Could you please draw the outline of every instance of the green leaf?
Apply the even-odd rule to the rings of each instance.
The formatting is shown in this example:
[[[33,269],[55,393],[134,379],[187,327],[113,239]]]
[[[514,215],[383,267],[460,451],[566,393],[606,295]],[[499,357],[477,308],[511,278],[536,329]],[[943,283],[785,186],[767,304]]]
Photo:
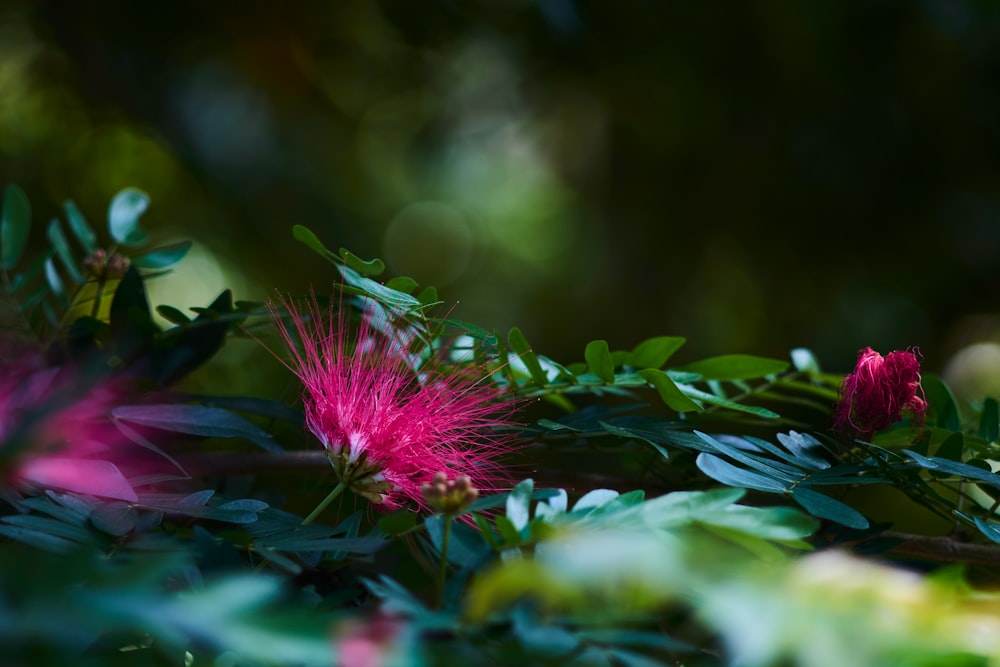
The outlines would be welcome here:
[[[676,337],[662,336],[648,339],[638,344],[627,357],[626,364],[637,369],[645,369],[649,368],[660,369],[667,361],[687,340],[682,337]]]
[[[183,325],[191,322],[191,318],[190,318],[177,308],[167,305],[159,305],[156,309],[159,314],[173,324]]]
[[[585,351],[585,359],[591,372],[592,372],[608,384],[613,384],[615,379],[614,372],[615,365],[612,359],[607,341],[603,340],[594,340],[587,344]]]
[[[403,509],[384,515],[378,522],[379,529],[389,535],[398,535],[412,529],[416,524],[416,513],[408,509]]]
[[[812,351],[806,348],[796,348],[791,351],[791,357],[792,363],[796,370],[806,374],[811,378],[815,378],[822,372],[818,361]]]
[[[31,213],[30,204],[26,195],[20,187],[14,184],[9,184],[5,190],[4,195],[2,213],[0,220],[0,268],[7,270],[13,269],[19,260],[27,243],[31,222]]]
[[[437,289],[433,286],[427,286],[417,296],[420,303],[425,305],[435,303],[439,301]]]
[[[525,365],[528,369],[533,381],[539,385],[545,385],[547,382],[547,376],[542,368],[537,356],[532,350],[528,342],[520,329],[515,327],[511,329],[508,335],[508,343],[513,351]]]
[[[125,188],[115,195],[108,209],[108,229],[111,236],[117,243],[129,247],[139,246],[146,242],[148,236],[139,223],[139,219],[149,207],[149,196],[140,190],[133,188]]]
[[[331,261],[339,259],[337,255],[326,247],[310,229],[302,225],[293,225],[293,237],[320,255]]]
[[[742,404],[734,401],[719,397],[711,393],[702,391],[688,385],[684,385],[682,391],[691,398],[709,403],[732,410],[746,413],[769,419],[775,419],[781,417],[778,413],[763,407]]]
[[[47,236],[51,245],[70,277],[78,284],[83,283],[83,277],[72,254],[67,240],[58,219],[53,218],[50,222],[47,231]]]
[[[148,269],[163,269],[172,266],[181,260],[188,252],[194,243],[188,240],[165,246],[160,247],[143,255],[133,259],[132,263],[141,268]]]
[[[978,434],[986,441],[992,443],[997,441],[1000,436],[1000,405],[997,400],[991,397],[988,397],[984,399]]]
[[[516,485],[511,491],[506,500],[506,516],[512,523],[516,530],[521,531],[527,526],[530,518],[530,503],[532,496],[533,488],[533,480],[528,478]]]
[[[924,390],[929,407],[928,421],[949,431],[959,431],[961,427],[961,415],[957,401],[948,386],[938,376],[931,374],[923,374],[921,383]]]
[[[383,261],[377,258],[370,260],[364,260],[358,257],[345,248],[340,248],[339,253],[341,258],[345,264],[362,275],[367,276],[377,276],[385,271],[385,266]]]
[[[704,409],[702,405],[685,394],[665,372],[651,368],[639,370],[638,374],[657,390],[664,403],[677,412],[698,412]]]
[[[935,456],[953,461],[962,462],[965,449],[965,440],[962,432],[954,432],[947,436],[935,452]]]
[[[389,280],[386,284],[387,288],[410,294],[418,287],[417,281],[407,276],[400,276]],[[423,303],[423,299],[417,298]]]
[[[96,234],[74,202],[67,200],[64,204],[64,208],[70,229],[86,254],[91,254],[97,249],[97,239]]]
[[[121,406],[112,410],[112,417],[128,422],[169,431],[207,437],[230,438],[241,438],[249,441],[268,451],[277,452],[283,451],[270,434],[243,418],[224,409],[195,405],[161,404]]]
[[[789,367],[789,363],[785,361],[742,354],[733,354],[714,357],[691,363],[676,370],[701,374],[703,380],[738,380],[758,378],[783,372]]]
[[[840,501],[808,488],[800,486],[791,490],[791,497],[808,512],[816,517],[831,520],[851,528],[861,530],[869,528],[869,522],[860,512]]]

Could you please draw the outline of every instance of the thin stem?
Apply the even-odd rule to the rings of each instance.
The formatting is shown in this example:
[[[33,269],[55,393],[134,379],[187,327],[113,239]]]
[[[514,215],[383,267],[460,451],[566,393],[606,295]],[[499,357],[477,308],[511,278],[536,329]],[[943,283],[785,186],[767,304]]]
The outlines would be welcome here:
[[[438,580],[437,603],[439,609],[443,603],[447,572],[447,557],[451,530],[452,518],[452,514],[443,514],[443,520],[444,524],[443,529],[441,552],[441,560]]]
[[[346,487],[345,483],[341,480],[337,485],[315,509],[302,521],[301,526],[306,526],[313,522],[330,504],[335,499],[343,492]]]

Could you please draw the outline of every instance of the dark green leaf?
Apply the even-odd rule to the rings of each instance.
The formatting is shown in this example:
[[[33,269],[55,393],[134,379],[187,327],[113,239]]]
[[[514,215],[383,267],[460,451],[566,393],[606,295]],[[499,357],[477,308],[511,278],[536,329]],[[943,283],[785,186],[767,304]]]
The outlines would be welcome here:
[[[270,434],[243,418],[224,409],[195,405],[153,404],[151,405],[123,406],[114,409],[111,414],[115,418],[137,424],[175,432],[209,437],[228,438],[243,438],[269,451],[276,452],[283,451]]]
[[[965,440],[962,432],[955,432],[948,435],[935,452],[935,456],[953,461],[961,462],[963,460],[965,448]]]
[[[166,305],[159,305],[156,309],[160,315],[172,323],[181,325],[190,323],[191,319],[181,311],[174,307]]]
[[[416,520],[417,514],[409,509],[404,509],[387,514],[380,518],[378,525],[381,530],[389,535],[398,535],[412,529],[416,524]]]
[[[134,267],[129,267],[116,288],[110,307],[109,323],[113,338],[119,343],[119,354],[124,358],[128,358],[151,343],[152,339],[159,331],[151,317],[147,296],[142,278]]]
[[[257,513],[269,508],[268,503],[255,499],[238,499],[224,503],[218,507],[222,510],[245,511]]]
[[[667,361],[687,340],[682,337],[661,336],[645,340],[636,346],[628,356],[625,363],[636,369],[660,369]]]
[[[747,405],[723,398],[717,396],[711,393],[702,391],[688,385],[683,385],[682,390],[685,394],[694,399],[720,406],[732,410],[746,413],[769,419],[774,419],[781,418],[779,414],[769,409],[758,406]]]
[[[917,464],[923,468],[934,471],[938,471],[991,484],[1000,488],[1000,475],[970,464],[957,462],[937,457],[926,457],[906,448],[903,453],[910,456]]]
[[[38,549],[53,553],[61,553],[71,550],[75,546],[73,542],[50,534],[0,523],[0,535],[13,539]]]
[[[733,354],[714,357],[691,363],[676,370],[700,374],[704,380],[737,380],[758,378],[783,372],[789,367],[789,363],[785,361],[741,354]]]
[[[961,416],[958,404],[950,389],[938,376],[931,374],[922,374],[922,384],[929,407],[928,416],[929,422],[949,431],[961,431]]]
[[[133,259],[132,263],[141,268],[148,269],[163,269],[172,266],[181,260],[188,252],[192,246],[192,241],[183,241],[177,243],[157,248],[145,254]]]
[[[585,351],[585,359],[591,372],[598,376],[602,380],[609,384],[613,384],[615,379],[614,370],[615,366],[612,360],[608,344],[606,340],[594,340],[587,344]]]
[[[64,204],[64,208],[70,229],[85,253],[89,255],[95,251],[97,247],[97,238],[94,231],[73,201],[67,200]]]
[[[515,327],[511,329],[508,335],[508,342],[512,350],[526,366],[534,382],[539,385],[545,385],[547,382],[547,376],[541,366],[537,357],[520,329]]]
[[[988,397],[984,399],[978,434],[985,440],[990,443],[995,442],[1000,438],[1000,405],[997,400],[991,397]]]
[[[861,530],[868,528],[869,522],[860,512],[840,501],[808,488],[800,486],[791,490],[791,497],[813,516],[833,521],[849,527]]]
[[[426,305],[436,303],[439,301],[437,289],[433,286],[427,286],[417,296],[420,303]]]
[[[698,412],[704,409],[702,405],[685,394],[665,372],[650,368],[638,371],[638,374],[655,388],[666,405],[678,412]]]
[[[108,209],[108,232],[117,243],[129,247],[133,247],[144,244],[148,238],[146,233],[139,224],[139,219],[149,207],[149,197],[143,192],[135,188],[125,188],[115,195]]]
[[[26,195],[20,187],[14,184],[9,184],[6,188],[4,194],[2,213],[0,220],[0,269],[11,270],[16,266],[27,243],[31,224],[31,213],[30,204]]]
[[[73,256],[59,220],[55,218],[51,220],[47,230],[47,237],[53,249],[72,280],[79,284],[83,282],[83,277]]]

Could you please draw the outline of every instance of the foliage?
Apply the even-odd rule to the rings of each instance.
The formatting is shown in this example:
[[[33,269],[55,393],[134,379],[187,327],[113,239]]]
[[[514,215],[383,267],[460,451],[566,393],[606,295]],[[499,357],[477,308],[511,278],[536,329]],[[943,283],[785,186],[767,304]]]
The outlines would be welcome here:
[[[145,283],[182,257],[188,244],[161,248],[113,265],[109,257],[147,242],[138,221],[149,200],[134,188],[121,191],[108,208],[108,234],[116,245],[99,256],[96,235],[72,202],[65,205],[66,223],[53,219],[41,250],[30,246],[30,207],[23,191],[9,185],[4,198],[0,243],[4,296],[10,305],[0,411],[0,578],[0,649],[11,664],[182,664],[296,665],[353,664],[376,655],[382,664],[708,665],[991,664],[1000,659],[1000,600],[951,569],[932,571],[937,559],[1000,564],[1000,480],[990,462],[1000,457],[1000,407],[992,397],[975,406],[960,406],[942,380],[926,374],[927,424],[902,423],[867,440],[844,440],[829,428],[842,377],[824,372],[809,350],[793,349],[789,361],[732,353],[675,365],[684,338],[658,335],[623,351],[595,339],[573,363],[561,363],[534,350],[522,330],[490,331],[440,313],[438,292],[404,276],[381,282],[384,262],[328,249],[308,228],[294,227],[295,238],[333,264],[340,280],[324,303],[340,311],[337,323],[392,342],[355,341],[354,355],[399,353],[423,390],[449,391],[427,368],[491,384],[524,415],[518,428],[490,434],[520,443],[510,470],[537,470],[505,492],[481,494],[447,478],[461,470],[426,470],[430,510],[372,508],[380,494],[357,494],[334,483],[364,447],[354,438],[350,456],[328,457],[329,441],[299,446],[304,418],[299,408],[253,396],[194,396],[174,386],[237,335],[266,336],[268,318],[289,316],[278,307],[234,302],[227,291],[191,318],[175,305],[156,308],[173,326],[163,329],[153,320]],[[939,550],[917,550],[923,538],[889,530],[894,517],[853,499],[852,488],[887,487],[976,536]],[[909,554],[910,571],[865,557]]]

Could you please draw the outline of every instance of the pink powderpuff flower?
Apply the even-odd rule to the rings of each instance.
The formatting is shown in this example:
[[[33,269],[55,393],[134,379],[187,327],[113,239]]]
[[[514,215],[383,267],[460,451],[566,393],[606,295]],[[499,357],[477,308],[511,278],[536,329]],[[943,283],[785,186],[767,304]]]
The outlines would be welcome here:
[[[438,472],[468,475],[472,485],[481,490],[496,490],[509,485],[510,478],[497,459],[515,448],[509,436],[499,431],[515,424],[509,419],[515,406],[504,398],[483,368],[446,367],[436,353],[421,364],[404,340],[414,332],[397,326],[406,320],[395,321],[371,301],[366,304],[361,322],[352,338],[348,304],[344,299],[336,312],[322,312],[314,294],[301,311],[287,300],[281,300],[290,320],[290,326],[276,309],[272,311],[273,320],[292,357],[287,366],[301,379],[307,428],[321,441],[340,482],[381,509],[392,509],[409,500],[427,506],[420,487]]]
[[[859,351],[858,359],[854,372],[845,377],[841,388],[840,399],[834,411],[834,422],[837,429],[843,432],[852,430],[868,439],[878,432],[901,420],[904,413],[911,414],[915,424],[922,423],[928,406],[922,395],[919,359],[911,350],[891,352],[884,357],[869,347]]]
[[[119,468],[108,456],[120,457],[118,446],[122,438],[108,425],[106,417],[114,397],[107,386],[87,386],[65,369],[45,368],[40,358],[24,354],[0,360],[0,486],[6,483],[16,487],[32,486],[47,489],[59,489],[131,502],[137,501],[136,493]]]

